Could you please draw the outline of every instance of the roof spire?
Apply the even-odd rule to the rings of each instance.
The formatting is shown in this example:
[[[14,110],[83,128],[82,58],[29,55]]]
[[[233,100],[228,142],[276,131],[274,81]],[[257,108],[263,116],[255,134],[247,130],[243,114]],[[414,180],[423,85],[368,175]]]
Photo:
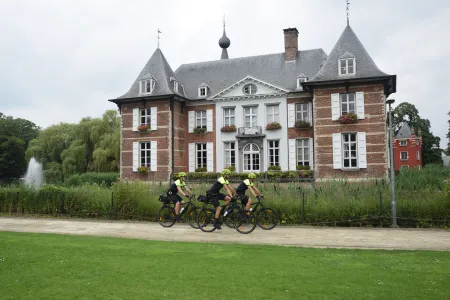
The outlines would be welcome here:
[[[224,14],[223,23],[223,35],[219,40],[219,45],[222,49],[222,52],[221,59],[228,59],[228,56],[227,49],[230,45],[230,39],[226,36],[225,27],[225,16]]]
[[[349,26],[349,12],[350,4],[349,0],[347,0],[346,3],[346,8],[347,22],[347,26]]]
[[[162,33],[159,29],[158,27],[157,34],[158,32],[157,39],[157,47],[159,50],[160,46],[160,33]]]

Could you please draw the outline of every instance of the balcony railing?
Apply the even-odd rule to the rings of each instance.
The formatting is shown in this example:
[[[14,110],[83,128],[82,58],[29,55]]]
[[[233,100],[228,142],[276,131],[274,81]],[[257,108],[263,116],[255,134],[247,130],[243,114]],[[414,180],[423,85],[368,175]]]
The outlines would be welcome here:
[[[260,126],[256,126],[252,127],[239,127],[237,136],[250,136],[248,137],[255,136],[261,136],[262,134],[262,127]]]

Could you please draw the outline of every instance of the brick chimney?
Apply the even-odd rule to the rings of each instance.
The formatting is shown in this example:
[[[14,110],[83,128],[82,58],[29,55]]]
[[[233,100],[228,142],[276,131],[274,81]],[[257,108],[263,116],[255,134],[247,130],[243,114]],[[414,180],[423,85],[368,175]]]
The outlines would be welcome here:
[[[298,49],[298,30],[295,28],[287,28],[289,29],[284,29],[285,53],[285,61],[295,61]]]

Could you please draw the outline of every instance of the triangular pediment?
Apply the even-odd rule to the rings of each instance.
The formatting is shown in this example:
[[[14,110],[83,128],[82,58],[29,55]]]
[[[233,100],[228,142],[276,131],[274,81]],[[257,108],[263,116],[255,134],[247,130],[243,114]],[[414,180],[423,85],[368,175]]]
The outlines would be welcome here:
[[[224,89],[218,93],[212,96],[211,99],[215,100],[222,99],[229,99],[262,98],[266,97],[282,95],[289,91],[269,83],[263,81],[258,79],[251,76],[247,76],[232,85]],[[248,84],[253,84],[252,88],[256,87],[256,91],[251,94],[245,94],[244,89]]]

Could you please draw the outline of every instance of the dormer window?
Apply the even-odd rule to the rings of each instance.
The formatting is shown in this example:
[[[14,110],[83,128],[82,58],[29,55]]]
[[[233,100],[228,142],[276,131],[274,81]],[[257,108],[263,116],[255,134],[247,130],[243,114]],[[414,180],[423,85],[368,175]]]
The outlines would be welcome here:
[[[298,77],[297,80],[297,89],[301,89],[303,88],[301,84],[302,83],[307,82],[307,77]]]
[[[178,81],[175,80],[174,83],[174,91],[178,93]]]
[[[246,95],[252,95],[256,93],[257,89],[256,85],[251,83],[250,84],[246,84],[243,88],[243,93]]]
[[[354,75],[355,73],[356,66],[355,65],[355,58],[353,57],[351,58],[343,58],[339,59],[339,75]]]
[[[151,79],[140,80],[140,94],[151,94],[153,91],[155,87],[155,80]]]
[[[207,95],[207,87],[205,86],[201,86],[203,87],[199,87],[198,90],[198,94],[199,98],[205,98]]]

